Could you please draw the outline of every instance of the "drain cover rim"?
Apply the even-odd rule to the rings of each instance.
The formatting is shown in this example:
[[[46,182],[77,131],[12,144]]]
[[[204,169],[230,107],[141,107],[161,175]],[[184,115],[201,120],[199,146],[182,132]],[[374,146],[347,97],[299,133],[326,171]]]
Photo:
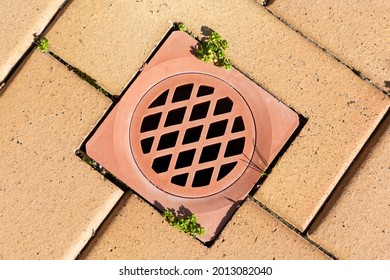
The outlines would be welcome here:
[[[232,186],[246,171],[249,165],[249,161],[245,162],[253,156],[254,151],[253,142],[256,142],[256,128],[251,110],[242,95],[229,84],[219,78],[210,74],[196,73],[187,73],[181,74],[173,75],[153,85],[141,98],[136,106],[130,122],[130,137],[131,151],[137,165],[142,174],[156,187],[169,194],[181,197],[196,198],[213,195],[218,193]],[[146,102],[154,101],[157,95],[152,96],[156,90],[165,84],[170,84],[172,80],[183,83],[190,83],[191,79],[198,82],[193,83],[198,86],[203,82],[208,83],[209,86],[216,86],[216,92],[213,97],[216,99],[223,97],[220,92],[222,89],[224,94],[229,91],[226,95],[230,98],[238,109],[234,109],[237,115],[237,110],[242,111],[246,110],[246,113],[241,114],[240,117],[244,116],[246,129],[238,135],[245,139],[242,155],[236,155],[235,160],[236,165],[221,180],[215,180],[200,188],[192,187],[188,187],[188,180],[185,187],[178,186],[170,181],[172,169],[164,171],[162,175],[158,174],[151,170],[148,160],[148,156],[143,156],[141,152],[140,143],[143,134],[138,132],[140,121],[144,116],[145,111],[138,113],[140,105],[144,111],[146,106],[142,106]],[[228,164],[229,158],[225,162],[217,161],[216,164],[221,166]],[[156,91],[160,93],[164,91],[165,87]],[[178,146],[170,148],[177,152]],[[191,165],[186,169],[193,170],[194,166]],[[228,138],[224,141],[231,143]],[[192,96],[191,102],[194,102],[194,97]],[[211,142],[215,142],[214,138]],[[173,157],[175,160],[175,153]],[[191,172],[189,176],[191,179]],[[200,149],[204,148],[203,145]],[[163,176],[169,174],[169,176]]]

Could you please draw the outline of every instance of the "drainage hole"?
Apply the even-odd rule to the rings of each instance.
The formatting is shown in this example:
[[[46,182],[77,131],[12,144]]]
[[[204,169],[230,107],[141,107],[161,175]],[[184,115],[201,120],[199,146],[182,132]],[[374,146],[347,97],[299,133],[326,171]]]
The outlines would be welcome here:
[[[196,171],[192,185],[192,187],[201,187],[209,185],[210,183],[214,168],[213,167],[205,169]]]
[[[152,102],[148,108],[152,108],[161,106],[165,105],[167,98],[169,90],[164,91],[159,97],[158,97]]]
[[[171,179],[171,183],[181,186],[185,187],[184,186],[186,185],[187,179],[189,174],[188,173],[184,173],[184,174],[177,175],[172,177]]]
[[[234,133],[238,132],[243,131],[245,130],[245,126],[243,120],[241,116],[235,118],[233,126],[231,132]]]
[[[216,160],[218,156],[221,145],[221,143],[217,143],[212,145],[206,146],[202,149],[202,152],[199,161],[199,163],[202,163]]]
[[[207,115],[210,104],[210,101],[209,101],[198,104],[196,104],[193,108],[190,117],[190,121],[192,121],[205,118]]]
[[[179,131],[174,131],[176,132],[173,132],[162,135],[158,144],[157,150],[161,150],[171,148],[175,146],[179,133]],[[142,143],[141,144],[142,146]]]
[[[172,100],[173,103],[182,101],[190,99],[191,93],[193,88],[193,84],[186,84],[188,85],[184,85],[177,87],[174,93]]]
[[[183,107],[170,111],[169,112],[166,119],[164,127],[170,126],[182,123],[183,122],[184,114],[185,116],[186,107]]]
[[[242,138],[235,139],[228,142],[224,156],[224,157],[228,157],[241,154],[243,152],[245,143],[245,137],[240,137]]]
[[[184,136],[182,144],[187,144],[195,142],[197,142],[200,138],[203,127],[202,125],[200,126],[199,126],[187,129]]]
[[[218,174],[217,181],[221,180],[223,178],[231,172],[236,165],[237,164],[237,160],[236,162],[234,162],[222,165]]]
[[[150,152],[153,144],[154,138],[155,137],[151,137],[147,138],[141,140],[141,145],[143,153],[146,154]]]
[[[157,129],[161,118],[162,114],[160,111],[159,113],[153,114],[145,117],[142,122],[140,131],[141,133]]]
[[[198,90],[197,97],[199,97],[213,94],[214,90],[214,88],[213,87],[205,86],[200,86]]]
[[[228,120],[223,120],[211,124],[207,133],[206,139],[208,139],[221,136],[225,134],[226,127],[228,122]]]
[[[179,154],[175,165],[175,169],[178,169],[190,166],[192,165],[193,160],[196,150],[197,149],[192,149],[187,151],[181,152]]]
[[[156,158],[155,158],[152,165],[152,169],[157,173],[161,173],[166,172],[169,168],[170,163],[172,156],[171,154],[160,157]]]
[[[213,114],[214,116],[217,115],[223,114],[231,112],[233,106],[233,102],[229,98],[225,97],[227,98],[220,99],[218,100]]]

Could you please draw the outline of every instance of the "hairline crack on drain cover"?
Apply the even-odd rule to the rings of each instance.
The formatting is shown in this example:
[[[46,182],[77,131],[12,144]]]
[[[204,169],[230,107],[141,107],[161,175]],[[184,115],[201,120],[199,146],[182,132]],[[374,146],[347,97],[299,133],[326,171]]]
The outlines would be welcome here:
[[[88,155],[161,211],[168,209],[178,210],[184,208],[188,212],[196,215],[201,226],[205,228],[206,234],[198,238],[204,242],[213,241],[247,195],[299,125],[298,115],[234,68],[228,71],[198,60],[192,51],[199,43],[186,33],[177,31],[170,34],[105,119],[86,143],[86,151]]]

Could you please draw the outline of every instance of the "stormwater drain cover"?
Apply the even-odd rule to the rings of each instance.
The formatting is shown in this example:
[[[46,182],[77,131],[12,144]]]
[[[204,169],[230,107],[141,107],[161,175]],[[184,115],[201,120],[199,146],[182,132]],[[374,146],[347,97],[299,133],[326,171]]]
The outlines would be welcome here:
[[[254,151],[255,127],[251,112],[245,101],[237,91],[229,85],[218,78],[208,75],[193,73],[195,74],[179,74],[166,79],[153,86],[143,97],[137,106],[130,127],[130,143],[134,158],[141,172],[157,187],[169,194],[186,197],[201,197],[215,194],[231,186],[246,170],[248,163],[240,159],[243,153],[250,159]]]
[[[135,191],[162,211],[166,209],[183,209],[196,215],[200,224],[205,228],[206,234],[198,239],[206,242],[214,239],[262,175],[262,171],[268,166],[299,125],[298,115],[235,69],[228,71],[200,61],[191,52],[198,42],[183,32],[173,32],[161,46],[155,54],[86,144],[87,154]]]

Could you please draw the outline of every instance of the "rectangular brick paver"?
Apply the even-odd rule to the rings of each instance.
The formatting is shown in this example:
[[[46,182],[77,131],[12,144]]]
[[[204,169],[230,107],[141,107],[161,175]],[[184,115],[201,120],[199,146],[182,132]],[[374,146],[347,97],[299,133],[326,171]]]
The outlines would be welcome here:
[[[128,192],[123,198],[112,213],[94,238],[88,245],[86,249],[81,256],[82,259],[189,259],[199,259],[205,256],[207,252],[207,248],[197,241],[169,225],[159,213],[159,212],[143,200]]]
[[[1,1],[0,16],[0,36],[1,40],[0,45],[0,87],[2,82],[19,59],[26,51],[30,47],[34,40],[34,33],[40,34],[60,7],[65,1],[63,0],[40,0],[18,1],[7,0]]]
[[[314,41],[329,51],[344,62],[353,67],[385,90],[389,91],[390,87],[385,82],[390,80],[390,37],[387,35],[390,34],[390,2],[379,0],[370,1],[360,0],[353,0],[335,1],[331,0],[315,1],[315,4],[309,1],[301,0],[275,0],[267,8],[280,17]]]
[[[2,91],[0,97],[0,125],[1,129],[0,148],[0,259],[71,259],[75,258],[108,213],[122,195],[122,191],[101,177],[75,155],[75,151],[110,104],[110,100],[103,96],[49,55],[34,51],[20,71]]]
[[[227,54],[232,60],[234,65],[263,86],[278,98],[308,118],[307,124],[256,195],[257,199],[297,228],[304,231],[379,122],[385,113],[389,104],[387,97],[330,56],[282,23],[254,1],[211,1],[202,0],[197,2],[179,1],[128,2],[120,1],[99,1],[99,5],[92,1],[72,2],[62,16],[48,33],[54,51],[92,76],[102,85],[114,93],[119,93],[126,85],[134,73],[166,32],[169,20],[176,21],[183,21],[195,35],[201,36],[201,30],[211,28],[219,32],[231,44]]]
[[[214,246],[209,258],[228,259],[290,259],[297,260],[302,259],[311,260],[328,259],[330,258],[306,240],[265,211],[252,201],[248,200],[242,206],[236,213],[234,217],[229,223],[221,234],[219,239]]]
[[[390,259],[390,189],[389,185],[390,171],[390,116],[382,123],[378,131],[371,140],[359,159],[355,162],[348,174],[341,183],[337,191],[325,209],[309,232],[309,237],[316,242],[334,253],[338,258],[345,259]]]
[[[82,259],[327,259],[327,256],[309,242],[288,228],[251,201],[245,202],[212,246],[208,249],[198,241],[170,226],[155,209],[134,195],[127,194],[93,240],[88,246],[81,256]]]

